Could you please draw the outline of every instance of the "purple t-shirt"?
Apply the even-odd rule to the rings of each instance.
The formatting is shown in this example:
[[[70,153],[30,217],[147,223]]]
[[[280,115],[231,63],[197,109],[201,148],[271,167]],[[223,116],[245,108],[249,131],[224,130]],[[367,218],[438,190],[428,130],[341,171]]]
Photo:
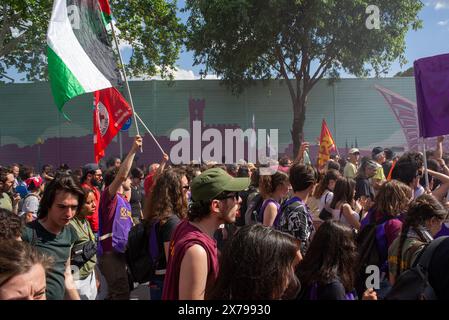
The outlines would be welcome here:
[[[401,231],[402,225],[401,217],[400,216],[396,219],[390,216],[383,214],[379,212],[374,212],[374,210],[370,210],[366,216],[361,222],[361,230],[370,223],[373,214],[375,214],[374,220],[376,224],[380,224],[386,221],[384,228],[385,228],[385,234],[387,242],[388,247],[390,247],[392,243],[399,235]]]
[[[117,204],[117,196],[110,197],[109,192],[109,186],[103,192],[100,198],[99,215],[99,232],[100,232],[99,236],[106,235],[104,234],[112,233],[115,211]],[[103,252],[108,252],[112,251],[112,236],[100,242]]]

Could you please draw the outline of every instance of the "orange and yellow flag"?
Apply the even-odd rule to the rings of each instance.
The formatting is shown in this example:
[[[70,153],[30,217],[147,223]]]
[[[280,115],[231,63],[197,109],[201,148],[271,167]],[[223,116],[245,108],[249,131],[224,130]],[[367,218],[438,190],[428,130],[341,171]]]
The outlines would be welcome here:
[[[323,168],[326,163],[330,158],[330,153],[332,150],[336,150],[336,148],[334,140],[327,125],[325,120],[323,118],[322,125],[320,139],[319,151],[318,160],[318,168]]]

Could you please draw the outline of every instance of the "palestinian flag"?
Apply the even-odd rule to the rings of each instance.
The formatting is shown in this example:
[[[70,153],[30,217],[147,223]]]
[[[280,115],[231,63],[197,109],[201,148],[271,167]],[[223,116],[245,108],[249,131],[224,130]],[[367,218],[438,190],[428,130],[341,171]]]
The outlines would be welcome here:
[[[104,24],[106,17],[110,17],[110,9],[107,1],[89,0],[54,0],[53,10],[47,36],[47,49],[49,74],[53,96],[57,107],[61,111],[66,102],[76,96],[119,85],[122,80],[120,74]]]

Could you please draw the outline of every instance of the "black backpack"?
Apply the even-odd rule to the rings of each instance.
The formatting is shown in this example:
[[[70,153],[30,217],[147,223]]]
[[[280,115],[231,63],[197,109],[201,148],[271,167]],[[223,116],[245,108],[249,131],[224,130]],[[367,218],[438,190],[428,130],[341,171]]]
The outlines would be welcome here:
[[[322,210],[321,210],[319,214],[319,218],[324,221],[329,220],[333,218],[333,216],[332,212],[328,211],[326,208],[327,197],[329,194],[328,192],[325,197],[325,202],[324,200],[325,205]]]
[[[245,213],[245,225],[251,225],[262,222],[259,215],[260,207],[261,209],[264,200],[260,193],[257,193],[248,204],[247,209]]]
[[[401,273],[393,286],[386,296],[384,300],[436,300],[437,298],[435,293],[428,279],[428,269],[434,252],[441,242],[442,242],[449,237],[447,236],[436,238],[422,250],[419,256],[414,263],[413,267]]]
[[[129,233],[127,247],[125,253],[126,263],[127,263],[131,279],[133,282],[144,283],[149,281],[154,278],[155,272],[157,268],[160,257],[159,236],[159,221],[149,223],[143,222],[132,227]]]
[[[380,224],[376,224],[372,219],[371,223],[365,226],[356,237],[356,244],[358,255],[358,260],[356,266],[355,289],[360,297],[366,289],[365,281],[369,275],[366,272],[367,267],[373,265],[378,266],[382,271],[387,272],[388,247],[385,232],[385,224],[388,220]]]

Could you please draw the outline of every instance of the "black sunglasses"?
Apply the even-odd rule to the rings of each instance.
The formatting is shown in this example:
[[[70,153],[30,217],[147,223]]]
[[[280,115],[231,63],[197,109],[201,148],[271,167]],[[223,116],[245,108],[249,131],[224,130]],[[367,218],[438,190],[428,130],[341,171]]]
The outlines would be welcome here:
[[[218,200],[225,200],[230,198],[234,198],[237,202],[239,200],[239,196],[240,197],[238,192],[234,193],[228,194],[215,198]]]

